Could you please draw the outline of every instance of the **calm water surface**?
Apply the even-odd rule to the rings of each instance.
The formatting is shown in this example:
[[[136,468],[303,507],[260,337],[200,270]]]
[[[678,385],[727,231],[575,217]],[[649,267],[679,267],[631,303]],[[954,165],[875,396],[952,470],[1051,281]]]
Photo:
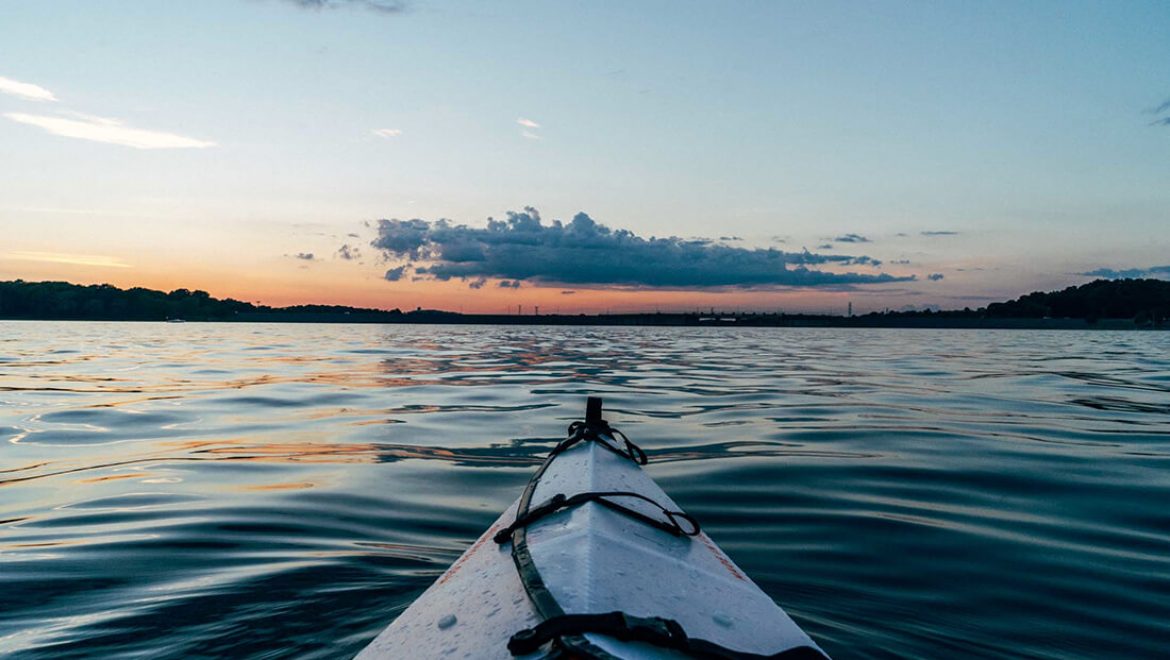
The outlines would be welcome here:
[[[605,395],[610,419],[650,453],[649,472],[757,582],[835,657],[1165,657],[1170,638],[1170,333],[796,329],[648,329],[3,322],[0,330],[0,654],[33,659],[77,656],[343,658],[356,652],[424,590],[515,497],[591,392]]]

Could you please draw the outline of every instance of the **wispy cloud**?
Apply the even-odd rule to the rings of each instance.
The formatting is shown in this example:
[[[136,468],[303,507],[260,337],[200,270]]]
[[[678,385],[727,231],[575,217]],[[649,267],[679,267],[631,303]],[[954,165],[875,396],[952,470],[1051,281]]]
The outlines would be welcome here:
[[[384,279],[388,281],[395,282],[401,280],[407,271],[407,266],[403,265],[398,267],[387,270],[384,275]]]
[[[204,148],[216,146],[216,143],[167,132],[129,127],[119,120],[72,112],[49,115],[12,112],[2,115],[11,121],[38,127],[54,135],[144,149]],[[0,77],[0,92],[30,100],[54,102],[58,100],[52,92],[35,84]]]
[[[938,281],[943,280],[945,276],[941,273],[932,273],[927,276],[927,280],[934,281]]]
[[[541,128],[541,124],[531,119],[521,117],[516,120],[516,123],[522,127],[520,134],[524,138],[532,140],[541,140],[542,137],[536,130]]]
[[[488,219],[485,229],[443,221],[430,222],[419,219],[377,221],[377,237],[370,243],[387,257],[413,265],[417,277],[445,281],[455,278],[474,282],[483,277],[506,282],[505,288],[526,281],[548,284],[683,288],[810,286],[837,286],[915,280],[914,276],[897,276],[885,273],[836,272],[819,269],[823,266],[841,267],[854,266],[875,267],[881,263],[867,256],[834,255],[738,247],[708,240],[688,240],[680,238],[643,238],[628,230],[607,228],[581,212],[569,223],[544,224],[535,208],[520,212],[509,212],[505,220]]]
[[[406,1],[384,0],[283,0],[288,3],[304,9],[320,10],[335,9],[346,7],[367,9],[378,13],[391,14],[400,14],[408,11],[409,5]]]
[[[15,251],[6,253],[2,255],[7,258],[27,261],[44,262],[114,268],[131,268],[131,265],[115,257],[99,255],[31,251]]]
[[[928,237],[957,236],[961,233],[956,231],[942,230],[936,230],[934,231],[928,230],[926,231],[921,231],[920,235]]]
[[[53,93],[46,89],[34,84],[19,81],[0,76],[0,92],[29,100],[40,101],[58,101]]]
[[[867,243],[872,241],[867,237],[854,233],[850,233],[838,236],[833,239],[834,242],[853,243]]]
[[[291,256],[299,260],[310,261],[315,259],[314,253],[303,252],[299,252]]]
[[[1148,114],[1155,115],[1162,115],[1170,112],[1170,98],[1158,106],[1148,111]],[[1165,116],[1154,119],[1151,123],[1151,125],[1155,125],[1170,126],[1170,116]]]
[[[128,127],[118,120],[76,114],[76,118],[18,113],[7,113],[3,116],[12,121],[38,127],[54,135],[131,147],[139,149],[164,149],[205,148],[216,146],[215,142],[201,140],[172,133]]]
[[[379,129],[375,129],[371,132],[377,136],[384,138],[395,138],[402,135],[402,131],[400,129],[384,128]]]

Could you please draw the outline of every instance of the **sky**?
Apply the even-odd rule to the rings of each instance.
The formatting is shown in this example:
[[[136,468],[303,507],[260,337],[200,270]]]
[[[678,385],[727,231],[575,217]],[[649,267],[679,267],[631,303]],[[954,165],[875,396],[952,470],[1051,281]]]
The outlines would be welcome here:
[[[588,312],[708,309],[829,312],[935,307],[964,308],[1112,276],[1170,277],[1170,3],[1162,2],[897,3],[893,2],[461,2],[417,0],[205,0],[185,3],[0,0],[0,278],[208,290],[212,295],[275,305],[318,303],[481,312]]]

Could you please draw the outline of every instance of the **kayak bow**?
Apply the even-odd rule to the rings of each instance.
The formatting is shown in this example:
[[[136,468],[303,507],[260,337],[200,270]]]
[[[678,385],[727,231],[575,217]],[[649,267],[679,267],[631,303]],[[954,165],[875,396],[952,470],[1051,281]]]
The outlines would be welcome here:
[[[644,452],[601,418],[601,400],[590,396],[585,421],[571,424],[568,437],[553,449],[518,499],[442,576],[358,655],[358,659],[465,657],[481,658],[542,657],[660,659],[675,658],[823,660],[827,657],[778,605],[753,583],[639,467],[647,462]]]

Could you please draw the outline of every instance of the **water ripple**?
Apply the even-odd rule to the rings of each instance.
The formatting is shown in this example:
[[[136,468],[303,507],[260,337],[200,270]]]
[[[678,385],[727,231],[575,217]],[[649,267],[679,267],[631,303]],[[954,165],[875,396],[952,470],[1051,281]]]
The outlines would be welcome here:
[[[612,420],[648,451],[652,476],[835,657],[1159,657],[1170,607],[1170,484],[1164,475],[1170,460],[1170,335],[1161,333],[880,330],[455,327],[5,322],[0,363],[0,642],[0,652],[23,658],[119,656],[345,657],[356,651],[414,599],[516,497],[532,470],[578,415],[584,394],[603,394]]]

